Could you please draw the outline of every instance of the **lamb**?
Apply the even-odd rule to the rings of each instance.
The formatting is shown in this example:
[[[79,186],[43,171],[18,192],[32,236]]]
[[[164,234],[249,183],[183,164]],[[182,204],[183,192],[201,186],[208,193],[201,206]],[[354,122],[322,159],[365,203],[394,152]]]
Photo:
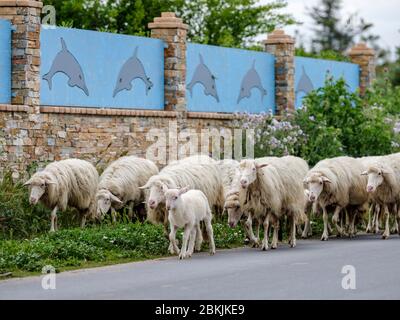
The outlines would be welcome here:
[[[144,191],[138,188],[147,182],[150,177],[158,173],[158,168],[152,161],[134,156],[126,156],[120,158],[109,165],[100,177],[96,197],[98,215],[103,216],[111,209],[113,219],[114,223],[116,219],[116,210],[120,209],[127,204],[129,208],[129,216],[132,216],[134,207],[140,204],[144,201]]]
[[[237,187],[240,206],[240,210],[228,210],[229,220],[231,227],[236,225],[240,218],[243,212],[249,212],[249,217],[248,222],[251,222],[253,216],[257,219],[262,219],[264,228],[264,238],[261,245],[262,250],[268,250],[268,237],[270,224],[274,225],[274,232],[273,241],[271,247],[276,249],[278,240],[279,219],[285,215],[289,217],[291,222],[291,229],[289,243],[291,247],[296,247],[296,225],[304,219],[305,198],[302,184],[302,180],[308,169],[307,163],[302,159],[290,156],[279,158],[263,158],[256,160],[243,160],[240,164],[240,177]],[[252,235],[252,241],[258,241],[253,234]],[[249,231],[252,233],[252,227]]]
[[[66,210],[68,206],[78,209],[82,215],[81,227],[85,227],[86,217],[96,217],[95,195],[98,183],[98,174],[94,166],[87,161],[76,159],[68,159],[51,163],[43,170],[34,174],[24,185],[29,186],[30,192],[29,204],[36,205],[39,201],[52,210],[51,215],[51,225],[50,232],[54,232],[58,229],[57,222],[57,212]]]
[[[149,189],[146,199],[147,211],[147,220],[154,224],[163,224],[166,233],[168,233],[168,215],[165,206],[165,198],[163,186],[170,188],[181,188],[188,186],[192,189],[201,190],[206,196],[212,209],[213,206],[223,207],[222,182],[221,177],[218,171],[217,161],[207,156],[193,156],[175,162],[163,168],[158,174],[151,177],[144,186],[139,189]]]
[[[339,235],[343,234],[343,230],[339,225],[339,215],[342,209],[344,209],[349,205],[358,206],[362,207],[368,200],[368,195],[364,186],[366,182],[366,178],[360,175],[363,170],[363,165],[357,159],[349,157],[338,157],[336,158],[326,159],[319,162],[308,172],[304,180],[305,187],[309,190],[309,201],[316,202],[323,212],[324,229],[321,240],[328,240],[328,216],[327,207],[331,205],[335,207],[334,213],[332,221],[335,225]]]
[[[389,224],[390,212],[389,208],[393,208],[391,211],[395,214],[395,218],[399,223],[399,212],[397,211],[400,201],[400,162],[397,155],[390,155],[381,158],[374,163],[369,165],[366,170],[361,174],[364,176],[368,176],[368,181],[365,183],[367,192],[371,195],[373,202],[379,205],[383,211],[385,219],[385,230],[381,238],[385,239],[389,237],[390,233]],[[376,219],[376,225],[378,225],[378,219]]]
[[[196,240],[196,250],[200,252],[202,240],[200,228],[200,222],[204,221],[207,233],[210,243],[210,253],[211,255],[215,254],[215,246],[212,225],[211,226],[212,214],[207,198],[203,192],[199,190],[189,190],[189,187],[185,187],[180,189],[169,189],[164,185],[163,187],[170,226],[170,232],[169,237],[171,245],[170,250],[171,254],[179,254],[179,259],[191,258],[194,250],[195,242]],[[177,229],[184,227],[184,231],[182,245],[180,252],[176,241],[176,235]]]

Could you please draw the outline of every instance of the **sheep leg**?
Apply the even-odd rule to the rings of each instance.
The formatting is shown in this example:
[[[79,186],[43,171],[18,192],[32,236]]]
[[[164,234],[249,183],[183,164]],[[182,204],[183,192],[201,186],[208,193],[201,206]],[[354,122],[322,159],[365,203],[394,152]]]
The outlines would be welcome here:
[[[349,226],[349,233],[348,233],[350,238],[354,237],[356,233],[355,228],[355,223],[357,212],[357,211],[350,217]]]
[[[87,218],[86,214],[84,214],[82,215],[81,224],[81,228],[85,228],[86,220],[86,216]]]
[[[199,252],[200,250],[201,252],[201,247],[203,240],[202,232],[200,224],[200,222],[197,226],[195,247],[195,250]]]
[[[134,207],[134,203],[133,201],[129,201],[128,208],[128,216],[131,222],[133,218],[134,217],[134,213],[133,211]]]
[[[57,206],[52,210],[51,215],[51,223],[50,232],[55,232],[58,227],[57,226],[57,214],[58,208]]]
[[[112,220],[114,224],[116,223],[117,213],[115,209],[116,208],[111,207],[111,212]]]
[[[382,239],[387,239],[389,237],[390,233],[389,220],[389,216],[390,216],[388,207],[385,203],[384,208],[385,226],[385,230],[383,234],[382,235]]]
[[[296,227],[295,218],[293,214],[290,218],[291,220],[291,235],[289,243],[290,247],[294,248],[295,246],[296,248]]]
[[[304,239],[308,237],[309,233],[311,233],[310,215],[310,214],[311,213],[307,213],[306,216],[306,220],[304,226],[303,233],[302,231],[301,237]]]
[[[377,234],[379,233],[379,221],[380,209],[380,205],[376,204],[375,207],[374,218],[373,225],[375,226],[374,233]]]
[[[393,225],[391,231],[391,233],[398,233],[399,229],[398,223],[397,220],[397,204],[394,204],[393,208],[394,218]]]
[[[245,223],[245,226],[246,232],[248,235],[250,239],[250,243],[252,243],[253,247],[258,247],[259,245],[259,239],[258,237],[256,238],[253,231],[252,222],[252,217],[250,213],[248,217],[248,218]]]
[[[272,241],[271,247],[272,249],[276,249],[278,245],[279,231],[280,224],[279,219],[276,219],[276,220],[273,226],[274,227],[274,231]]]
[[[394,218],[393,225],[391,231],[391,233],[398,233],[399,231],[399,227],[398,223],[397,218]]]
[[[264,250],[268,250],[269,231],[269,219],[268,215],[267,215],[263,223],[264,229],[264,236],[261,247],[261,250],[266,251]]]
[[[170,227],[171,232],[170,230],[169,236],[170,244],[168,249],[171,255],[172,254],[179,254],[179,249],[176,242],[176,237],[177,227],[171,224]]]
[[[366,233],[370,233],[372,230],[371,216],[372,206],[371,206],[368,211],[368,223],[366,229]]]
[[[181,250],[179,255],[179,259],[184,259],[188,257],[187,248],[188,250],[188,241],[190,236],[191,230],[195,227],[189,223],[185,225],[182,242]]]
[[[204,221],[207,233],[209,238],[210,254],[210,255],[214,255],[216,251],[214,239],[213,230],[211,222],[212,215],[211,217],[211,211],[209,215],[209,216],[204,219]]]
[[[397,217],[396,218],[398,225],[400,225],[400,207],[398,207]],[[400,236],[400,229],[398,229],[398,233]]]
[[[190,233],[189,240],[188,250],[186,256],[187,257],[191,257],[194,251],[195,242],[196,238],[197,230],[197,226],[193,226],[193,227]]]
[[[343,232],[342,228],[339,225],[339,216],[341,209],[341,207],[340,206],[336,206],[333,217],[332,218],[332,222],[335,226],[337,230],[338,234],[338,236],[342,236]]]
[[[327,211],[325,207],[322,208],[323,212],[323,218],[324,228],[323,233],[321,239],[321,241],[327,241],[328,239],[329,234],[328,231],[328,215]]]
[[[255,227],[256,233],[255,235],[256,239],[259,239],[260,229],[260,220],[257,218],[255,221]]]

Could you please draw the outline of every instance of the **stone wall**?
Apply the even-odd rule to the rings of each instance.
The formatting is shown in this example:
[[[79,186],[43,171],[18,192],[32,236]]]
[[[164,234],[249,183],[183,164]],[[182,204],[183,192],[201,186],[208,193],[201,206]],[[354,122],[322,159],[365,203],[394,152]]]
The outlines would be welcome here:
[[[41,25],[40,18],[42,5],[42,1],[22,0],[16,1],[9,0],[0,0],[0,19],[5,19],[10,20],[15,29],[12,33],[12,82],[11,87],[13,95],[12,98],[12,104],[28,105],[36,108],[40,103],[40,29]]]
[[[25,174],[28,167],[34,165],[42,166],[51,161],[74,157],[88,160],[102,168],[111,161],[123,155],[132,154],[144,157],[149,146],[156,141],[149,139],[145,136],[152,128],[163,129],[167,134],[171,124],[172,128],[177,119],[177,112],[167,111],[112,110],[57,107],[40,107],[40,113],[28,113],[29,107],[9,105],[0,105],[0,177],[6,171],[12,171],[14,178],[25,178]],[[204,114],[188,112],[184,129],[194,129],[197,133],[206,128],[233,128],[235,116],[231,115]],[[171,144],[175,149],[177,144]],[[160,167],[165,163],[159,162]]]
[[[186,108],[186,35],[189,27],[173,13],[164,13],[149,24],[152,37],[162,39],[166,44],[164,54],[164,85],[165,111],[102,109],[98,108],[50,107],[40,105],[40,18],[42,1],[24,0],[0,0],[0,18],[11,20],[15,29],[12,35],[12,90],[13,96],[11,105],[0,105],[0,178],[6,170],[12,170],[14,178],[21,178],[27,174],[27,168],[35,164],[42,166],[50,161],[73,157],[86,159],[102,167],[112,160],[126,154],[145,156],[147,149],[155,142],[145,136],[151,129],[163,129],[167,132],[172,121],[178,132],[187,129],[195,129],[198,135],[203,129],[214,128],[219,131],[237,126],[234,114],[188,112]],[[265,50],[275,56],[276,97],[277,113],[294,110],[294,39],[279,29],[269,35],[265,43]],[[374,77],[374,52],[364,46],[357,46],[350,53],[353,61],[360,64],[361,74],[360,80],[362,93]],[[173,139],[167,137],[169,145],[167,150],[168,160],[175,160],[178,143]]]

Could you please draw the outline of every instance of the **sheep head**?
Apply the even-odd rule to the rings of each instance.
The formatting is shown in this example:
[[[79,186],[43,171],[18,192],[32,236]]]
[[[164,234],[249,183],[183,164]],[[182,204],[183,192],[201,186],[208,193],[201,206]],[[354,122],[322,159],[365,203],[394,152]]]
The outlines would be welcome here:
[[[251,160],[247,159],[248,160],[243,160],[240,162],[239,169],[239,177],[240,175],[239,181],[242,188],[245,189],[252,183],[257,179],[257,174],[261,168],[262,168],[269,165],[267,164],[257,164],[255,160]]]
[[[384,166],[382,166],[377,164],[375,165],[369,166],[367,170],[361,173],[361,175],[363,175],[368,176],[368,180],[366,190],[368,193],[372,193],[376,191],[379,186],[384,182],[384,176],[390,173],[382,167]]]
[[[42,196],[44,195],[49,185],[54,184],[56,184],[56,180],[55,182],[52,177],[45,171],[41,171],[43,172],[38,172],[33,175],[28,181],[24,183],[24,185],[29,187],[30,191],[29,202],[33,205],[37,204]]]
[[[150,178],[148,182],[143,186],[138,189],[147,189],[149,190],[149,194],[147,202],[148,207],[151,209],[155,209],[160,204],[164,203],[165,201],[165,189],[166,185],[160,181],[154,180]]]
[[[239,191],[230,191],[226,196],[226,198],[224,206],[224,210],[226,210],[228,214],[228,223],[231,228],[237,227],[236,226],[240,219],[243,213],[240,206],[239,195]]]
[[[116,196],[106,189],[99,189],[96,195],[97,208],[97,212],[98,216],[102,216],[106,214],[110,209],[113,205],[118,207],[119,206],[123,204],[123,202]]]
[[[163,190],[165,195],[165,199],[166,205],[167,210],[175,210],[181,200],[181,195],[185,193],[189,190],[189,186],[183,187],[185,188],[175,189],[168,189],[164,184]]]
[[[304,186],[307,188],[308,192],[304,194],[308,195],[308,200],[311,202],[316,202],[318,198],[324,189],[324,185],[331,183],[330,179],[319,173],[314,172],[303,181],[304,182]]]

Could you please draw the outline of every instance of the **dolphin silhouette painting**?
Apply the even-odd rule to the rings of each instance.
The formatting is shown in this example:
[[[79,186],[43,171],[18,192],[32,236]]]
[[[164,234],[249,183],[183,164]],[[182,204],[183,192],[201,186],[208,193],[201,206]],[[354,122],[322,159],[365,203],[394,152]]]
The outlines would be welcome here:
[[[76,86],[82,90],[88,97],[89,96],[89,92],[85,82],[85,78],[81,66],[77,60],[68,49],[65,42],[63,38],[60,38],[62,47],[61,51],[58,53],[53,61],[50,71],[43,76],[43,79],[47,81],[49,86],[49,89],[52,90],[52,79],[54,75],[60,72],[65,74],[69,78],[68,83],[69,86],[72,87]]]
[[[113,95],[114,98],[120,91],[125,90],[132,90],[132,81],[135,79],[140,79],[144,82],[146,89],[146,96],[151,88],[152,88],[153,84],[150,79],[146,74],[144,67],[142,63],[138,57],[138,47],[136,47],[133,56],[128,59],[122,66],[119,72]]]
[[[297,86],[296,93],[302,92],[305,94],[307,94],[314,89],[314,87],[309,77],[306,73],[303,65],[302,67],[302,73],[301,77]]]
[[[237,101],[238,104],[244,97],[249,98],[251,95],[251,89],[256,88],[260,91],[261,95],[261,101],[263,101],[264,96],[267,95],[267,90],[262,86],[261,79],[258,73],[255,68],[255,61],[254,59],[251,67],[247,72],[243,78],[241,83],[239,95]]]
[[[187,86],[187,88],[190,92],[192,98],[193,91],[193,87],[198,83],[202,84],[204,88],[204,94],[209,95],[215,98],[217,102],[219,102],[219,98],[216,87],[216,78],[205,64],[203,58],[201,54],[199,54],[200,63],[197,66],[194,73],[192,79]]]

